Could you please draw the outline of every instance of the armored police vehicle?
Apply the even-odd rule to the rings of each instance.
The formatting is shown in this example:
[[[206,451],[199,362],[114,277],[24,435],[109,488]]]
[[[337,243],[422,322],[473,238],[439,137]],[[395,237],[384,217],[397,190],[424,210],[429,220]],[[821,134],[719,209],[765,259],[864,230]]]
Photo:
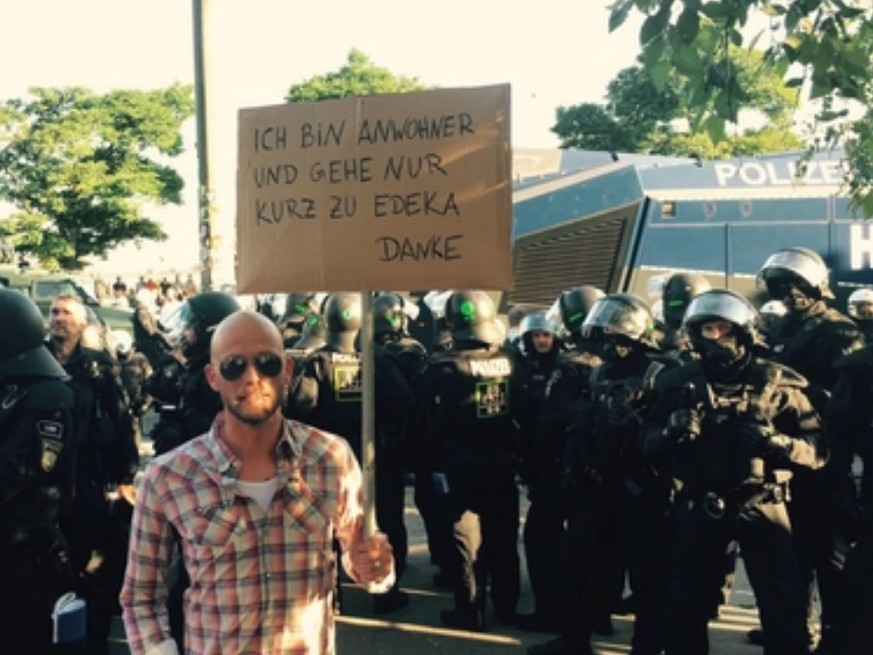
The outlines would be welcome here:
[[[805,246],[821,254],[832,270],[831,284],[838,297],[837,308],[843,310],[845,298],[856,286],[873,284],[873,224],[851,210],[848,197],[842,195],[843,165],[840,151],[820,153],[801,167],[801,153],[786,153],[704,163],[687,159],[573,151],[518,151],[514,154],[516,178],[513,193],[513,249],[514,289],[502,296],[502,307],[520,304],[549,305],[563,289],[585,284],[594,285],[608,292],[629,291],[647,299],[669,273],[683,269],[705,275],[714,286],[738,290],[758,302],[763,298],[754,281],[758,270],[770,254],[783,247]]]

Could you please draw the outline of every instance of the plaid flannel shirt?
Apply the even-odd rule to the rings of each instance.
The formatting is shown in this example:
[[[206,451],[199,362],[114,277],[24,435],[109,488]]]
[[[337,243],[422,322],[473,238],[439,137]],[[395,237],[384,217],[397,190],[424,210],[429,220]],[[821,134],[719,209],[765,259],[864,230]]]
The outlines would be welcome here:
[[[362,479],[359,465],[345,440],[294,421],[286,421],[276,451],[279,486],[266,513],[254,501],[237,494],[238,461],[221,438],[224,414],[220,412],[209,432],[150,462],[141,481],[132,522],[128,564],[120,598],[129,644],[134,655],[159,655],[176,652],[168,630],[167,597],[167,571],[180,535],[184,564],[192,581],[185,598],[186,653],[193,655],[332,655],[336,646],[332,604],[337,566],[332,544],[335,536],[344,548],[348,545],[357,518],[362,515]]]

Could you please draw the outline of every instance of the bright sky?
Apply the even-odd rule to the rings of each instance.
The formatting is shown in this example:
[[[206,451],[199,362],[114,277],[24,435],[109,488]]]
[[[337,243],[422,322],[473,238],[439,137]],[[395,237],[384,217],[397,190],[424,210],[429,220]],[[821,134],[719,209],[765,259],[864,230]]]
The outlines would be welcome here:
[[[557,141],[550,131],[557,106],[603,101],[607,83],[623,68],[635,63],[638,22],[630,23],[609,35],[607,0],[543,0],[515,5],[501,0],[442,0],[428,3],[405,0],[203,0],[208,4],[209,92],[213,105],[216,198],[218,208],[216,233],[229,250],[233,240],[237,112],[239,108],[281,103],[289,86],[342,67],[351,48],[362,50],[375,64],[433,86],[458,87],[510,83],[512,90],[512,142],[514,147],[556,147]],[[102,93],[116,88],[155,89],[177,82],[193,83],[192,2],[184,0],[20,0],[4,7],[4,32],[0,42],[0,99],[23,97],[32,86],[83,86]],[[100,268],[125,274],[187,268],[197,263],[197,171],[193,119],[185,131],[187,154],[172,163],[186,178],[185,205],[153,214],[163,222],[171,241],[118,251]],[[232,275],[230,257],[223,254],[217,263],[216,276]]]

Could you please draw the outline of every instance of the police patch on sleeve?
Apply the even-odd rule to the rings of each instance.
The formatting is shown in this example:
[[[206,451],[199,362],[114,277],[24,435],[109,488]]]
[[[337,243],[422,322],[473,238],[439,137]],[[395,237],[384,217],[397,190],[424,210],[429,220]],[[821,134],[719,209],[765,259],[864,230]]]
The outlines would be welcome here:
[[[56,421],[46,420],[39,420],[36,425],[36,431],[40,437],[58,440],[63,440],[64,427],[62,423]]]
[[[49,438],[41,439],[42,449],[40,461],[41,467],[46,473],[52,472],[63,449],[63,442]]]

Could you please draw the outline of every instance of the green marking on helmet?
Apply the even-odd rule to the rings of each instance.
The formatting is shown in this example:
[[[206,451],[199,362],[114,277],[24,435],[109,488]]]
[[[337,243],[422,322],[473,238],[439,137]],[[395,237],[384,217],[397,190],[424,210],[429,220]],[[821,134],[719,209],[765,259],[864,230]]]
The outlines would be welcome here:
[[[400,321],[400,317],[396,316],[392,316],[388,317],[389,322],[393,325],[397,325]]]
[[[680,307],[684,305],[685,301],[682,299],[675,299],[668,301],[667,305],[670,307]]]
[[[574,323],[583,320],[585,316],[584,312],[579,311],[572,314],[568,317],[568,323]]]
[[[468,300],[461,303],[459,310],[465,320],[470,321],[474,319],[476,311],[475,304],[471,301]]]
[[[295,304],[294,307],[295,310],[300,313],[306,313],[308,309],[309,308],[305,305],[299,304]]]
[[[348,320],[352,317],[352,313],[350,309],[344,309],[342,313],[342,317],[344,320]]]

